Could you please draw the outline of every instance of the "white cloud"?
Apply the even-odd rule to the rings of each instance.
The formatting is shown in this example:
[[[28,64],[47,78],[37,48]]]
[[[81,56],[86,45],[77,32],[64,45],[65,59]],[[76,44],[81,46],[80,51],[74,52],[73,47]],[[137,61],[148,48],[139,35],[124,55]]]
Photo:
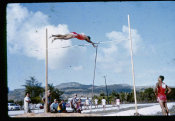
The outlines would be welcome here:
[[[19,4],[8,4],[7,11],[7,37],[8,49],[10,53],[21,54],[22,54],[29,57],[35,58],[39,60],[44,60],[45,58],[45,51],[46,27],[48,30],[48,37],[52,34],[65,34],[69,32],[68,26],[65,24],[60,24],[56,26],[50,24],[48,19],[48,15],[45,14],[39,11],[35,12],[30,11],[26,8],[22,6]],[[68,64],[70,64],[70,62],[74,62],[73,64],[77,65],[72,59],[75,57],[70,55],[72,54],[70,53],[78,51],[71,48],[68,48],[64,49],[59,47],[67,46],[71,45],[71,41],[70,40],[62,41],[56,41],[52,44],[50,39],[48,40],[49,54],[49,68],[54,69],[62,66],[67,63]],[[50,49],[52,48],[59,48],[57,49]],[[35,50],[39,50],[40,51],[35,51]],[[68,60],[71,59],[71,61]]]
[[[35,12],[30,11],[26,8],[19,4],[8,4],[7,11],[7,35],[8,49],[10,53],[20,54],[40,60],[45,60],[45,32],[48,27],[48,37],[52,34],[64,34],[69,32],[68,25],[64,24],[54,25],[50,24],[49,19],[47,15],[39,11]],[[130,61],[131,60],[127,59],[130,53],[129,54],[130,45],[129,47],[130,42],[128,39],[128,26],[123,26],[121,31],[112,31],[106,34],[109,40],[117,41],[117,44],[111,43],[107,44],[107,46],[103,47],[99,47],[98,57],[97,61],[99,62],[99,68],[113,70],[118,73],[123,71],[124,69]],[[86,48],[68,48],[64,49],[59,47],[65,46],[72,45],[71,40],[63,41],[56,41],[52,44],[49,38],[49,68],[54,69],[61,67],[65,67],[65,65],[71,65],[76,70],[80,70],[84,67],[79,66],[79,62],[82,63],[88,58],[86,52]],[[132,35],[134,53],[136,53],[139,48],[140,44],[142,40],[136,29],[131,29]],[[52,48],[60,48],[58,49],[50,49]],[[33,51],[38,50],[40,51]]]
[[[73,70],[78,71],[83,69],[83,66],[80,65],[78,66],[73,67]]]
[[[136,53],[140,46],[140,44],[142,40],[141,36],[139,35],[136,29],[131,29],[131,30],[132,41],[133,53]],[[123,29],[122,30],[124,34],[123,34],[126,38],[128,35],[128,27],[127,26],[123,26]],[[129,52],[130,50],[130,41],[126,40],[128,41],[125,41],[125,48],[127,48]]]
[[[119,43],[121,43],[122,47],[126,48],[129,52],[130,50],[130,42],[129,38],[128,27],[124,25],[123,24],[122,31],[122,32],[113,31],[109,33],[106,33],[106,37],[107,36],[109,40],[115,41]],[[138,33],[136,29],[131,29],[132,42],[133,46],[133,52],[136,53],[136,52],[139,47],[139,45],[142,40],[142,39]]]
[[[97,61],[98,61],[100,66],[99,67],[103,69],[111,70],[117,73],[123,72],[125,70],[129,68],[130,60],[130,43],[128,31],[128,27],[124,25],[121,32],[119,31],[114,31],[107,33],[106,34],[107,38],[111,41],[116,41],[111,43],[110,44],[109,42],[108,47],[102,47],[101,50],[103,50],[99,52]],[[142,40],[142,39],[138,33],[136,29],[131,29],[133,45],[133,51],[135,55],[137,51],[140,47]]]

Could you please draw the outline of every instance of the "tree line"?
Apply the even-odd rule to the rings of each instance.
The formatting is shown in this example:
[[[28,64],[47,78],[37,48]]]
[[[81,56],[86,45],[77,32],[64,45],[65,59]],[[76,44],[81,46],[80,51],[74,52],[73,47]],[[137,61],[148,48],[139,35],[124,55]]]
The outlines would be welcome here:
[[[110,104],[114,103],[117,98],[120,99],[121,104],[122,103],[134,103],[134,93],[133,89],[131,92],[117,92],[113,90],[108,96],[103,92],[102,93],[101,92],[99,96],[95,95],[94,95],[93,99],[97,98],[99,101],[100,104],[103,97],[106,99],[106,100],[108,104],[108,99]],[[138,103],[152,103],[157,102],[157,99],[155,95],[154,90],[153,88],[149,88],[139,91],[136,92],[137,100]],[[175,88],[172,88],[171,87],[172,91],[168,96],[167,94],[167,101],[172,102],[170,101],[175,101]]]
[[[29,77],[31,78],[27,79],[24,85],[21,85],[25,87],[25,93],[28,92],[30,93],[31,103],[35,104],[39,103],[43,103],[42,100],[42,99],[45,95],[44,94],[45,90],[42,86],[42,83],[38,82],[35,77]],[[108,99],[110,104],[115,102],[116,98],[120,99],[121,103],[133,103],[134,101],[134,94],[133,90],[130,92],[117,92],[113,90],[108,96],[103,92],[102,93],[101,92],[99,96],[95,95],[94,96],[93,98],[95,99],[96,97],[99,101],[100,104],[103,97],[107,100],[108,103]],[[156,97],[154,93],[154,89],[152,88],[147,88],[147,89],[139,91],[136,92],[137,98],[137,102],[140,103],[146,103],[157,102],[157,101]],[[62,96],[64,92],[54,87],[53,84],[48,84],[48,88],[51,92],[52,96],[51,101],[53,102],[54,99],[58,99],[58,101],[61,101],[61,96]],[[168,95],[167,96],[168,101],[175,101],[175,88],[171,88],[172,90],[172,92]],[[23,105],[23,99],[22,101],[18,101],[14,102],[14,100],[9,100],[8,102],[16,103],[22,105]],[[25,98],[25,95],[24,96]]]
[[[42,99],[45,95],[45,90],[42,86],[42,83],[38,82],[35,77],[31,76],[33,77],[31,77],[28,79],[26,81],[24,85],[21,85],[25,87],[25,93],[28,92],[30,93],[31,103],[35,104],[39,103],[43,103]],[[65,92],[61,91],[53,86],[53,84],[48,84],[48,90],[50,90],[52,97],[51,95],[51,100],[53,103],[54,99],[58,99],[58,101],[61,101],[61,95]],[[7,102],[11,103],[9,102],[14,103],[16,103],[20,105],[23,105],[24,101],[23,103],[23,99],[22,101],[17,101],[15,102],[14,100],[10,100]],[[25,95],[24,96],[25,98]]]

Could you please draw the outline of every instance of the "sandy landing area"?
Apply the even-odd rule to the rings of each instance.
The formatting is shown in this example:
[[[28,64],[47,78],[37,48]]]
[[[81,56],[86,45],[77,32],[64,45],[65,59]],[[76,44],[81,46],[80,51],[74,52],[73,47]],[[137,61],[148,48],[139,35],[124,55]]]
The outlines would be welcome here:
[[[15,116],[15,117],[19,118],[24,117],[88,117],[99,116],[101,115],[93,114],[87,114],[73,113],[43,113],[37,114],[33,113],[29,113],[27,114],[23,114]]]

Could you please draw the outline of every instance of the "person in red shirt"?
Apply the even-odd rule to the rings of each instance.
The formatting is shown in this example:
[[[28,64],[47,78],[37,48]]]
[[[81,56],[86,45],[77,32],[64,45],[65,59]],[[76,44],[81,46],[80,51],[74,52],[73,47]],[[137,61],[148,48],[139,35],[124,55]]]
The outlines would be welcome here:
[[[73,32],[63,35],[59,34],[57,35],[53,35],[49,38],[54,37],[54,40],[53,38],[52,43],[57,39],[62,39],[66,40],[74,38],[76,38],[80,40],[84,40],[92,44],[94,48],[95,46],[96,48],[95,43],[92,42],[90,36],[87,36],[83,34],[79,34],[75,32]]]
[[[158,81],[156,84],[155,92],[156,98],[157,96],[157,101],[158,101],[161,107],[163,115],[167,115],[168,116],[169,111],[167,105],[167,99],[166,95],[170,93],[171,91],[171,89],[163,82],[164,78],[164,76],[159,76]]]

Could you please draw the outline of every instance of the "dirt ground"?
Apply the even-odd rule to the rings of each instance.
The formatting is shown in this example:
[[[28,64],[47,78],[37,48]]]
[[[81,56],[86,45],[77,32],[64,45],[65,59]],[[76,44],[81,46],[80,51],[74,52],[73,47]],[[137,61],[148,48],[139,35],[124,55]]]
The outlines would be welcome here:
[[[99,116],[101,115],[91,114],[87,114],[73,113],[43,113],[37,114],[33,113],[29,113],[27,114],[23,114],[15,116],[16,118],[27,117],[88,117]]]

